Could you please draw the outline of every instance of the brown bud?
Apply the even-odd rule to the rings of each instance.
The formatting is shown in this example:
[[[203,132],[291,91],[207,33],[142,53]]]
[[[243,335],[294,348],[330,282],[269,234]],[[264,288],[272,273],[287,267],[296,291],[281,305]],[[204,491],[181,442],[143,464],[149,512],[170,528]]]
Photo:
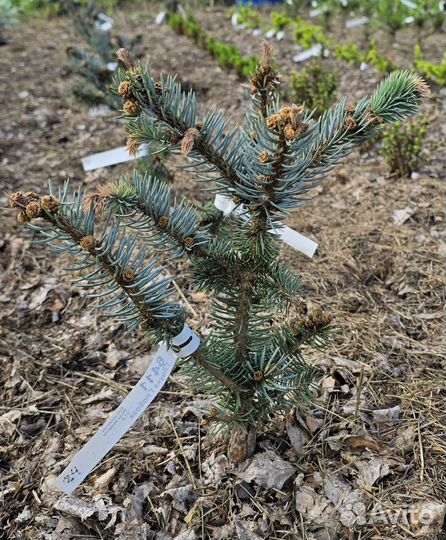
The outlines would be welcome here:
[[[297,333],[295,334],[300,334],[301,332],[302,321],[301,321],[297,319],[293,319],[290,324],[290,326],[293,332]]]
[[[261,371],[256,371],[254,374],[254,379],[256,382],[260,382],[264,380],[264,373]]]
[[[118,94],[122,97],[126,99],[130,98],[132,95],[132,89],[130,83],[127,81],[123,81],[119,84],[118,89]]]
[[[427,83],[420,76],[416,75],[414,79],[415,85],[417,88],[421,96],[422,97],[426,98],[431,97],[431,91]]]
[[[11,207],[15,207],[20,206],[26,204],[26,199],[23,193],[19,191],[14,193],[9,196],[9,202]]]
[[[277,114],[273,115],[268,118],[267,119],[267,127],[270,129],[274,129],[278,126],[277,125],[279,118]]]
[[[192,248],[194,246],[195,242],[195,241],[192,237],[188,237],[184,239],[184,243],[187,248]]]
[[[234,203],[234,204],[238,205],[242,204],[243,201],[242,200],[239,196],[234,196],[232,199],[232,200]]]
[[[345,112],[349,114],[353,114],[355,111],[355,106],[354,104],[350,104],[346,107]]]
[[[265,225],[263,221],[264,220],[254,219],[253,219],[251,223],[251,231],[256,234],[258,234],[264,232],[265,232]]]
[[[263,176],[259,176],[258,179],[260,182],[269,183],[270,183],[272,179],[271,177],[262,175]]]
[[[130,115],[131,116],[135,116],[140,113],[140,108],[139,104],[135,101],[131,100],[129,100],[124,103],[123,108],[126,114]]]
[[[97,242],[94,236],[89,235],[84,237],[80,240],[79,245],[86,251],[90,252],[94,250],[97,244]]]
[[[46,210],[47,210],[52,213],[57,213],[59,209],[60,205],[60,204],[58,200],[55,196],[49,195],[47,195],[41,198],[41,207]]]
[[[289,124],[287,124],[284,128],[284,136],[286,140],[292,140],[296,139],[297,135],[297,133],[295,129]]]
[[[259,156],[259,161],[262,163],[267,163],[269,160],[269,154],[266,152],[261,152]]]
[[[169,218],[165,216],[163,216],[159,218],[158,223],[159,227],[163,229],[166,229],[169,223]]]
[[[344,128],[348,131],[354,131],[357,127],[357,123],[355,119],[352,116],[348,115],[344,123]]]
[[[155,88],[155,92],[159,95],[161,95],[163,87],[161,82],[157,81],[154,86]]]
[[[21,211],[17,216],[17,221],[22,224],[28,223],[29,221],[29,219],[24,211]]]
[[[131,69],[136,67],[136,63],[131,53],[124,48],[120,48],[117,52],[117,57],[124,65],[127,69]]]
[[[30,200],[38,200],[40,199],[39,195],[34,192],[30,191],[25,193],[25,197]]]
[[[195,127],[187,129],[181,142],[181,151],[186,157],[191,152],[194,146],[196,139],[200,136],[200,132]]]
[[[122,276],[123,280],[127,283],[131,283],[135,279],[136,275],[134,271],[130,268],[127,268],[123,271]]]
[[[368,114],[368,122],[373,125],[379,125],[384,123],[384,120],[379,116],[371,109],[369,109]]]
[[[25,210],[27,217],[31,219],[36,218],[41,214],[41,210],[40,203],[36,201],[31,201],[26,205]]]
[[[134,157],[138,154],[139,144],[138,139],[137,139],[133,137],[129,137],[127,140],[127,148],[129,152],[130,155]]]

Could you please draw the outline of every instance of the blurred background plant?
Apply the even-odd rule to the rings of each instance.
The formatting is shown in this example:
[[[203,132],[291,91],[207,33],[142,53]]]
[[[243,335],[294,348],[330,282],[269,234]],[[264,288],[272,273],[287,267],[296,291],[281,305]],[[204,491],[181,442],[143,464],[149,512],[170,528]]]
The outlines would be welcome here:
[[[410,176],[413,172],[418,171],[422,163],[423,145],[423,140],[426,134],[426,129],[429,122],[425,119],[421,119],[403,123],[398,121],[390,125],[383,131],[381,151],[387,162],[390,168],[390,172],[398,177]]]
[[[444,54],[441,62],[437,64],[432,62],[427,61],[424,56],[423,52],[420,46],[416,44],[415,49],[415,69],[431,81],[441,86],[446,86],[446,51]]]
[[[291,73],[292,79],[287,94],[288,99],[294,103],[304,104],[308,110],[314,110],[315,117],[319,117],[334,102],[336,90],[339,82],[339,76],[337,72],[331,71],[323,67],[320,60],[315,59],[308,65],[303,68],[298,72],[294,71]]]
[[[132,51],[136,57],[140,57],[139,48],[141,41],[141,35],[135,35],[131,40],[122,35],[111,33],[111,23],[105,28],[101,22],[101,14],[97,5],[90,1],[86,7],[71,2],[65,5],[74,19],[74,25],[80,37],[85,42],[85,47],[74,45],[68,48],[66,52],[70,59],[73,70],[82,80],[74,85],[73,92],[77,98],[91,105],[105,104],[112,109],[119,109],[120,101],[110,90],[114,73],[118,66],[115,53],[118,48],[124,47]]]

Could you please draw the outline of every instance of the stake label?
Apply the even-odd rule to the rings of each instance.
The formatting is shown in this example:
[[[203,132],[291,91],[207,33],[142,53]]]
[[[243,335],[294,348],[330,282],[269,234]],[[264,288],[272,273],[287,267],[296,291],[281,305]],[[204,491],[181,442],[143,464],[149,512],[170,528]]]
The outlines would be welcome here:
[[[200,340],[186,324],[181,333],[172,340],[175,350],[169,349],[162,342],[155,357],[142,377],[96,434],[91,438],[73,458],[69,464],[62,472],[56,480],[54,486],[70,496],[94,468],[119,441],[148,407],[162,388],[174,367],[176,357],[183,357],[188,356],[196,350],[200,344]]]
[[[312,258],[317,249],[318,245],[317,243],[287,226],[284,226],[279,228],[275,228],[269,231],[279,236],[282,241],[294,249],[304,254],[310,258]],[[215,198],[214,205],[226,216],[233,212],[236,216],[241,216],[244,212],[242,206],[238,206],[228,197],[217,194]]]
[[[102,152],[87,156],[87,157],[81,159],[84,171],[89,171],[118,164],[149,155],[149,150],[148,145],[141,145],[136,156],[134,157],[130,155],[127,147],[125,146]]]

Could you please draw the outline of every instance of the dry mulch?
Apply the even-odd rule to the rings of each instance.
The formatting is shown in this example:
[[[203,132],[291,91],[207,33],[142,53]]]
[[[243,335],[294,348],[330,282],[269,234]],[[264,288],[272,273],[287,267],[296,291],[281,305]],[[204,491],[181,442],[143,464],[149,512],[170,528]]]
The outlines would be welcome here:
[[[204,420],[211,400],[192,392],[181,375],[175,372],[153,405],[69,500],[49,486],[75,453],[114,410],[151,360],[148,344],[90,310],[84,293],[72,287],[60,260],[31,244],[32,236],[19,228],[10,209],[0,212],[1,317],[0,488],[1,492],[0,537],[11,539],[188,539],[377,539],[440,538],[445,508],[444,377],[444,335],[443,318],[446,243],[444,221],[444,101],[440,89],[434,89],[434,97],[422,110],[430,121],[424,165],[417,180],[390,177],[376,146],[354,154],[314,192],[310,202],[290,217],[289,225],[319,242],[318,254],[311,261],[284,246],[281,256],[304,280],[303,296],[332,313],[336,330],[328,350],[311,354],[320,387],[315,400],[286,418],[277,418],[259,436],[255,456],[237,468],[227,461],[224,442],[209,436]],[[103,179],[118,176],[128,165],[85,175],[79,161],[84,155],[123,144],[124,134],[112,115],[94,117],[69,94],[73,79],[63,49],[76,40],[69,20],[29,21],[5,33],[10,42],[1,49],[2,97],[6,107],[2,127],[1,194],[19,188],[43,192],[49,177],[57,186],[67,177],[91,190]],[[193,85],[205,107],[222,106],[238,121],[249,98],[235,74],[222,72],[209,56],[163,26],[154,26],[152,10],[118,14],[118,28],[128,32],[137,24],[144,33],[146,52],[156,70],[175,72]],[[259,40],[248,32],[235,32],[221,12],[200,14],[202,24],[254,53]],[[206,328],[208,298],[193,291],[185,277],[169,265],[195,314],[191,320],[197,332]],[[343,65],[340,95],[353,89],[353,99],[372,89],[380,77],[372,71],[359,73]],[[179,194],[205,199],[179,170],[174,185]],[[286,75],[292,64],[290,43],[277,44],[279,63]],[[435,35],[431,40],[430,55],[437,55]]]

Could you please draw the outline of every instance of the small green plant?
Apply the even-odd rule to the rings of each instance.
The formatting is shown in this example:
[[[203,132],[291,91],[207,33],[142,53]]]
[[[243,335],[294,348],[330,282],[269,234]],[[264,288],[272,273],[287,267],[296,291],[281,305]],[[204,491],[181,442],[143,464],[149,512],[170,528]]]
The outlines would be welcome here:
[[[82,7],[86,7],[92,3],[91,0],[11,0],[10,3],[17,9],[19,14],[27,16],[31,16],[50,17],[70,14],[73,10]],[[101,0],[100,4],[104,8],[113,7],[123,2],[123,0]]]
[[[346,44],[337,46],[334,51],[334,57],[339,60],[344,61],[354,67],[359,67],[364,61],[365,58],[360,49],[359,46],[353,43],[348,43]]]
[[[390,168],[390,171],[399,177],[408,176],[413,172],[418,170],[422,162],[423,140],[426,134],[427,121],[422,120],[403,123],[398,121],[390,125],[383,131],[382,144],[381,150]]]
[[[314,110],[316,116],[320,116],[334,101],[335,95],[339,80],[339,76],[337,72],[329,71],[323,67],[320,61],[315,59],[309,65],[305,67],[299,72],[293,71],[291,83],[288,92],[288,98],[295,103],[303,104],[310,110]]]
[[[329,44],[329,40],[325,36],[322,26],[313,25],[308,23],[303,19],[298,17],[293,21],[294,41],[304,49],[308,49],[320,43],[324,49]]]
[[[406,24],[406,19],[409,14],[408,8],[399,0],[379,0],[376,5],[375,13],[377,17],[377,22],[378,26],[383,27],[387,30],[392,43],[395,39],[397,31],[403,28]]]
[[[277,33],[277,32],[282,31],[288,26],[292,23],[292,19],[285,13],[281,11],[272,11],[271,14],[271,21],[273,30]]]
[[[191,39],[201,48],[208,50],[210,54],[216,58],[218,65],[224,69],[233,69],[242,77],[248,77],[254,72],[257,62],[255,56],[244,56],[237,47],[218,40],[214,36],[209,36],[191,14],[186,17],[180,14],[174,14],[169,17],[168,23],[172,30],[180,34],[185,35]]]
[[[259,12],[254,9],[252,4],[248,4],[239,6],[236,10],[232,10],[228,13],[230,17],[237,13],[237,23],[242,25],[250,29],[254,29],[261,28],[262,24],[262,18]]]
[[[365,62],[373,66],[378,72],[383,74],[387,74],[396,69],[396,66],[389,60],[380,54],[378,50],[376,41],[371,41],[371,46],[367,54],[364,58]]]
[[[444,53],[442,60],[439,64],[432,63],[427,61],[424,57],[424,55],[420,46],[416,44],[415,49],[415,68],[421,73],[428,79],[432,81],[441,86],[446,86],[446,53]]]

